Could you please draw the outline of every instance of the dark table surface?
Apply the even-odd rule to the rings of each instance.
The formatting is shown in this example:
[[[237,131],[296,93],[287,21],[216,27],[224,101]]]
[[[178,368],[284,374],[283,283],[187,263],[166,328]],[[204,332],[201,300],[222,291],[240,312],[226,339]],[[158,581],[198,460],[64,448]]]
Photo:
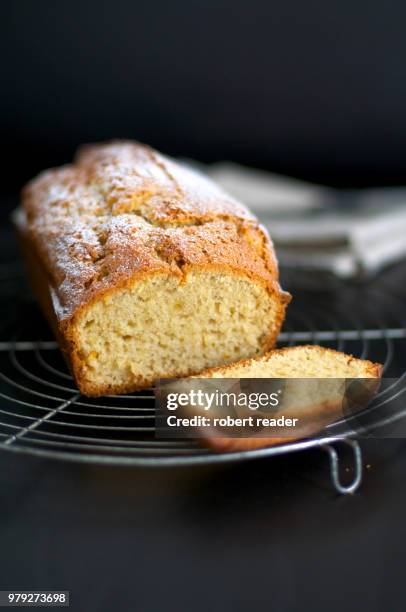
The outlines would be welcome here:
[[[319,450],[231,465],[157,470],[84,465],[3,452],[0,456],[0,589],[70,589],[72,610],[160,612],[170,610],[200,611],[276,610],[280,611],[331,610],[405,611],[406,591],[403,556],[406,539],[406,486],[406,445],[404,440],[363,440],[365,478],[359,491],[353,496],[337,496],[330,484],[327,456]],[[404,270],[385,274],[397,284],[404,275]],[[0,251],[9,253],[8,236],[1,239]],[[343,460],[351,477],[349,457]]]
[[[319,451],[220,468],[163,470],[159,471],[84,466],[3,453],[0,458],[0,520],[1,589],[54,589],[71,590],[71,609],[104,611],[229,610],[336,610],[401,611],[405,610],[404,559],[406,496],[404,481],[406,470],[406,449],[403,440],[377,440],[364,445],[365,459],[369,466],[361,490],[353,496],[336,496],[329,483],[326,457]]]

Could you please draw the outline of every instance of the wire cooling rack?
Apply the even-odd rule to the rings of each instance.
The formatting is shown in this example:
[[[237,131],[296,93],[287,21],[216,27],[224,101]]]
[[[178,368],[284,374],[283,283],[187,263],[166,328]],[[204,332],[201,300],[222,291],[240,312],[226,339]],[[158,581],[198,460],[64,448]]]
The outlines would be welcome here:
[[[16,452],[75,461],[144,466],[175,466],[248,460],[318,447],[324,449],[329,455],[332,481],[337,491],[344,493],[352,492],[359,486],[362,476],[362,460],[360,447],[348,432],[334,436],[334,430],[327,436],[252,451],[216,454],[192,441],[155,438],[154,421],[154,395],[152,389],[130,395],[86,398],[78,392],[58,349],[26,285],[20,265],[16,263],[0,267],[1,302],[0,355],[0,449]],[[279,344],[283,346],[304,343],[315,343],[345,351],[362,358],[366,358],[384,363],[384,376],[394,378],[396,382],[375,398],[376,417],[375,424],[385,421],[386,425],[403,416],[403,394],[406,390],[406,353],[404,349],[406,334],[404,316],[406,301],[401,293],[380,289],[347,287],[328,292],[301,290],[289,309],[287,320]],[[345,444],[352,450],[354,467],[352,481],[344,485],[340,479],[338,444]],[[388,409],[395,398],[397,402],[396,411]]]

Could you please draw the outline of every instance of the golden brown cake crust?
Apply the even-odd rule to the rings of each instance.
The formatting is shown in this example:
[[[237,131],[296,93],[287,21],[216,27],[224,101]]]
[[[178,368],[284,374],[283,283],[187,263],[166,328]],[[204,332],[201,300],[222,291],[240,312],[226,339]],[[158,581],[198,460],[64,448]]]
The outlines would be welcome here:
[[[61,321],[70,318],[81,305],[87,304],[104,292],[124,285],[136,275],[163,273],[182,275],[190,268],[227,268],[255,279],[280,296],[281,302],[285,305],[291,297],[279,289],[277,266],[271,240],[249,211],[200,174],[179,165],[143,145],[130,142],[114,142],[100,145],[88,145],[80,149],[74,164],[46,171],[27,185],[23,192],[23,204],[29,232],[49,275],[60,304],[58,317]]]
[[[191,270],[217,270],[249,279],[265,288],[278,305],[275,327],[264,340],[263,351],[270,349],[276,340],[290,295],[281,290],[278,280],[278,270],[272,243],[266,231],[244,206],[240,204],[199,173],[177,164],[146,146],[133,142],[121,141],[81,147],[72,165],[45,171],[25,187],[17,225],[21,238],[37,260],[42,276],[47,279],[49,296],[44,297],[44,281],[40,288],[35,278],[33,283],[45,312],[55,329],[81,392],[90,395],[128,392],[150,385],[152,380],[135,380],[133,384],[119,387],[94,387],[84,379],[84,371],[75,324],[78,316],[102,296],[129,286],[135,281],[158,274],[176,275],[182,282]]]

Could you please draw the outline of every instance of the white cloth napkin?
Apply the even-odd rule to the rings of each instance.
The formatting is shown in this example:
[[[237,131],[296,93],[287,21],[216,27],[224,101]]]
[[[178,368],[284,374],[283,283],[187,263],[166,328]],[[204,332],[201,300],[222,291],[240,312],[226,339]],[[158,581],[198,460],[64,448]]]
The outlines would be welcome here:
[[[373,274],[386,265],[406,257],[406,188],[390,188],[349,191],[340,191],[223,161],[208,168],[209,175],[227,191],[249,206],[269,230],[277,249],[281,264],[290,267],[306,269],[324,270],[342,277],[349,277],[361,274]]]

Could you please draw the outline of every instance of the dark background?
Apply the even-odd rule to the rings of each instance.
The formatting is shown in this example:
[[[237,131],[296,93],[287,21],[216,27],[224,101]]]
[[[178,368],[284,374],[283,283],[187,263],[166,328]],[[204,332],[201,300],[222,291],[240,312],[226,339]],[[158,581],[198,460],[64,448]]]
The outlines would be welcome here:
[[[15,204],[21,185],[43,168],[69,161],[78,143],[119,137],[140,139],[172,155],[190,156],[209,162],[226,158],[341,187],[406,183],[406,3],[398,1],[332,1],[192,0],[133,2],[18,0],[0,4],[1,85],[0,120],[3,158],[0,189],[3,213]],[[85,612],[250,611],[405,611],[404,556],[406,501],[404,483],[406,462],[403,441],[363,441],[366,474],[361,490],[353,497],[336,497],[329,484],[327,458],[318,451],[218,469],[150,471],[67,464],[3,453],[0,458],[0,589],[71,589],[72,609]],[[2,225],[0,250],[16,256],[14,242]]]
[[[96,1],[8,0],[1,2],[2,90],[0,101],[1,138],[7,166],[2,178],[2,190],[16,194],[22,184],[41,169],[69,161],[78,143],[116,137],[137,138],[171,154],[193,156],[206,162],[226,158],[339,186],[404,183],[406,166],[406,87],[405,68],[406,46],[406,4],[401,1],[362,0],[355,2],[240,0],[202,0]]]

